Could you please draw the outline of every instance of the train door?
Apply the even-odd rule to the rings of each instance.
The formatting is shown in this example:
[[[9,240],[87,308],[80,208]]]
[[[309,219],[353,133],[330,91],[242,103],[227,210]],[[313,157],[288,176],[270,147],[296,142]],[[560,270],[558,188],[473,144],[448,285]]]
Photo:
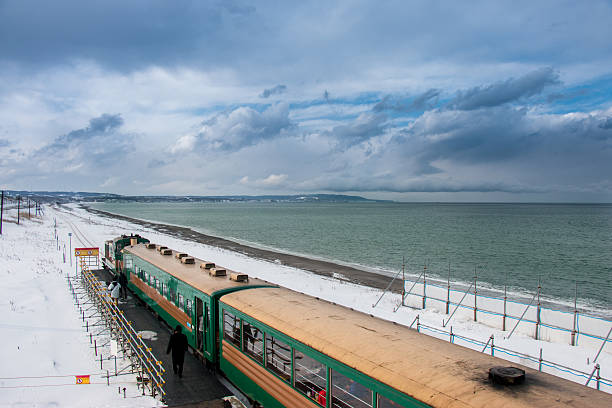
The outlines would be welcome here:
[[[203,329],[205,322],[203,315],[203,303],[200,298],[196,297],[196,320],[195,318],[196,326],[196,342],[197,350],[203,351],[204,336],[203,335]]]
[[[204,351],[208,353],[210,353],[209,335],[210,326],[211,328],[210,321],[210,316],[209,303],[204,303],[204,316],[203,320],[204,324],[203,330],[204,334]]]

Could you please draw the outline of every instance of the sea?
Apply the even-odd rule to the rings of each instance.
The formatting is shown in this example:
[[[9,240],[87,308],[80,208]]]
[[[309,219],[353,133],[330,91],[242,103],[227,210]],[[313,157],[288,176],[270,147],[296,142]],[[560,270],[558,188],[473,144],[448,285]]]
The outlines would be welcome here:
[[[349,265],[392,276],[403,268],[408,276],[417,277],[427,265],[427,276],[445,283],[449,278],[453,285],[469,285],[476,275],[478,286],[503,292],[504,286],[509,294],[528,299],[541,285],[541,297],[567,307],[573,306],[576,295],[579,306],[607,317],[612,316],[612,204],[397,203],[393,202],[240,202],[106,202],[91,204],[93,208],[134,218],[187,227],[205,234],[224,238],[256,247]]]

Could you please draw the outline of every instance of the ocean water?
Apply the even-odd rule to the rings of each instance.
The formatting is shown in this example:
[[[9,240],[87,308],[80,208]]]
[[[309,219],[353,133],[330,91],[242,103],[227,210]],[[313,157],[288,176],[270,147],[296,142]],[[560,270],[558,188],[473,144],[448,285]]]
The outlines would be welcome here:
[[[189,227],[203,233],[274,250],[378,270],[382,273],[393,274],[401,268],[403,257],[409,274],[419,275],[427,263],[429,277],[435,276],[446,281],[449,273],[453,282],[471,282],[476,273],[479,285],[502,289],[506,283],[509,291],[530,297],[541,281],[543,298],[572,304],[577,283],[579,304],[599,310],[604,315],[611,315],[612,273],[612,205],[534,204],[449,204],[427,203],[297,203],[237,202],[213,203],[131,203],[109,202],[93,204],[94,208],[136,218]]]

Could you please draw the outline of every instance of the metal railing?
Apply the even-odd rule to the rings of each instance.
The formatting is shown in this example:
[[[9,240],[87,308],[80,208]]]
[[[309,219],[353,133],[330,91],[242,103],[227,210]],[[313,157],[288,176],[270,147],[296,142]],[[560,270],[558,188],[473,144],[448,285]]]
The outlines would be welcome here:
[[[80,270],[74,281],[80,284],[80,288],[89,300],[89,309],[82,309],[79,304],[78,291],[74,286],[69,275],[68,280],[69,285],[77,304],[81,309],[83,318],[85,322],[85,312],[93,308],[100,320],[91,326],[101,325],[110,332],[110,341],[115,341],[117,345],[130,360],[132,371],[137,374],[138,383],[142,388],[144,396],[147,389],[153,397],[158,396],[164,401],[166,393],[163,388],[165,383],[164,376],[165,371],[161,361],[156,358],[151,348],[146,345],[140,335],[136,332],[131,323],[125,318],[124,314],[113,301],[105,285],[97,279],[84,260],[80,260]],[[91,333],[89,342],[93,342],[97,354],[98,347]],[[89,323],[86,327],[89,332]],[[102,357],[100,359],[102,365]]]
[[[529,334],[537,340],[543,339],[542,329],[558,333],[570,344],[574,346],[579,344],[579,337],[582,343],[588,342],[593,348],[609,347],[612,343],[609,332],[605,335],[609,327],[612,332],[612,322],[606,319],[593,316],[577,309],[575,299],[573,311],[564,311],[545,307],[540,303],[542,286],[538,284],[537,290],[528,302],[509,299],[504,288],[503,297],[489,296],[475,292],[476,275],[467,289],[451,289],[450,280],[447,285],[441,285],[431,280],[425,281],[423,273],[415,279],[405,279],[400,302],[394,311],[405,305],[415,309],[423,309],[428,299],[428,307],[450,314],[442,326],[446,327],[451,321],[456,312],[463,310],[466,318],[467,312],[473,315],[473,320],[498,328],[504,331],[508,330],[511,322],[513,327],[509,336],[520,326],[525,334]],[[593,321],[605,329],[604,333],[596,333],[592,331]],[[591,328],[586,330],[583,326],[589,321]],[[495,321],[490,318],[494,317],[500,321]],[[417,289],[423,293],[416,293]],[[508,310],[511,305],[513,310]],[[546,316],[541,315],[546,311]]]
[[[612,379],[606,378],[600,376],[600,364],[595,364],[592,372],[585,372],[581,370],[563,365],[543,358],[543,353],[541,348],[538,357],[499,346],[494,344],[494,337],[492,334],[486,342],[453,332],[452,325],[449,331],[444,330],[438,327],[431,326],[421,323],[418,314],[409,327],[411,328],[416,321],[416,330],[419,332],[428,331],[438,338],[446,339],[452,343],[457,344],[457,340],[464,342],[464,345],[484,353],[488,350],[493,357],[496,352],[510,357],[514,357],[520,359],[522,364],[526,362],[530,362],[536,365],[539,371],[543,371],[543,367],[547,367],[562,373],[570,374],[575,381],[578,382],[586,380],[585,385],[589,386],[592,380],[594,383],[594,387],[599,390],[602,386],[609,387],[608,393],[612,388]]]

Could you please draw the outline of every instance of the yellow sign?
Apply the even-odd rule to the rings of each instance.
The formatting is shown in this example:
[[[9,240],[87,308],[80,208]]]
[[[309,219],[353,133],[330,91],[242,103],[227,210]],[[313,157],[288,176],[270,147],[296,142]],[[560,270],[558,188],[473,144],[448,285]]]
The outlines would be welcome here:
[[[92,256],[97,257],[99,254],[99,248],[95,247],[97,248],[75,248],[75,256],[77,257],[81,257]]]
[[[75,376],[76,380],[76,384],[80,385],[83,384],[90,384],[90,375],[79,375]]]

